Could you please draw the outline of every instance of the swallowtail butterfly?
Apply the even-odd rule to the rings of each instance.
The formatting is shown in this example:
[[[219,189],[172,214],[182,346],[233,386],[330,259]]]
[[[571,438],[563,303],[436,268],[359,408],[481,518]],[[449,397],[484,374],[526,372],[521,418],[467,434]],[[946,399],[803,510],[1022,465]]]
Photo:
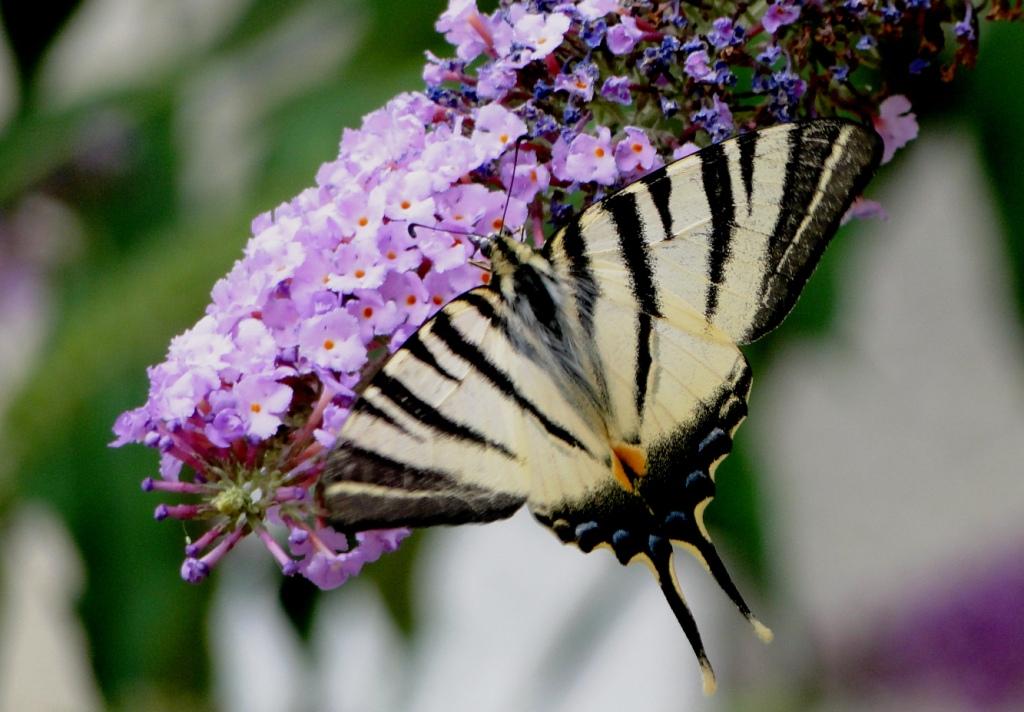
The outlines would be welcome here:
[[[860,194],[879,163],[882,143],[873,130],[839,119],[822,119],[745,133],[670,164],[587,208],[538,249],[504,236],[491,238],[484,248],[491,261],[492,281],[452,300],[405,342],[361,392],[328,460],[321,493],[332,525],[342,530],[484,522],[508,517],[524,505],[562,541],[586,551],[607,546],[622,563],[646,562],[698,657],[707,691],[714,690],[714,675],[672,565],[673,544],[684,547],[703,564],[763,639],[772,637],[744,602],[707,534],[702,515],[715,493],[714,468],[730,451],[734,433],[746,414],[752,372],[737,345],[751,342],[775,328],[791,309],[853,199]]]

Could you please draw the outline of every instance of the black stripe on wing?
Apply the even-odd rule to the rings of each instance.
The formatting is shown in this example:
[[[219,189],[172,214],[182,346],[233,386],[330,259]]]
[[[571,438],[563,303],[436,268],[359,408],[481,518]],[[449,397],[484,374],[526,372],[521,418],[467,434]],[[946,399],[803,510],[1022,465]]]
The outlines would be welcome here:
[[[635,370],[634,396],[637,414],[642,423],[646,399],[650,372],[653,365],[653,359],[651,351],[651,340],[653,336],[653,317],[645,312],[639,312],[637,319],[637,352]]]
[[[739,136],[736,140],[740,151],[740,171],[746,197],[748,216],[752,214],[753,208],[752,198],[753,192],[753,177],[758,133],[754,132],[749,132]]]
[[[495,308],[491,301],[476,290],[463,294],[458,300],[470,305],[479,313],[490,322],[492,326],[508,336],[509,326]]]
[[[447,315],[442,312],[435,319],[431,327],[431,334],[436,337],[455,355],[463,360],[474,370],[482,376],[506,397],[534,417],[551,436],[574,448],[582,450],[593,457],[585,445],[567,430],[550,419],[531,401],[522,394],[512,381],[511,377],[496,365],[475,345],[469,342],[451,322]]]
[[[645,406],[650,373],[653,363],[651,340],[653,332],[653,318],[662,316],[657,289],[653,279],[652,257],[645,233],[646,228],[639,213],[635,193],[621,192],[605,201],[604,206],[611,217],[619,239],[620,256],[627,267],[638,311],[636,336],[637,350],[634,378],[634,398],[638,417],[642,420]]]
[[[700,152],[703,188],[708,202],[711,217],[712,227],[710,238],[708,264],[708,284],[705,299],[705,317],[709,322],[713,321],[718,305],[718,296],[720,284],[724,282],[726,265],[731,255],[730,244],[733,238],[735,211],[735,207],[728,161],[721,143],[709,147]]]
[[[457,480],[449,474],[398,462],[374,452],[343,442],[330,455],[321,482],[323,497],[330,523],[340,531],[356,531],[399,526],[413,527],[490,521],[511,516],[526,500],[521,496],[497,492]]]
[[[540,254],[548,259],[552,259],[552,252],[555,247],[560,247],[562,253],[561,257],[566,261],[571,279],[574,299],[582,334],[593,334],[593,322],[595,303],[600,293],[592,272],[586,244],[583,238],[577,216],[554,238],[546,242]]]
[[[420,337],[419,332],[413,334],[403,343],[402,348],[418,360],[431,368],[439,375],[449,381],[454,382],[459,382],[458,378],[452,374],[439,363],[433,353],[429,350]]]
[[[656,287],[653,281],[652,257],[645,235],[645,228],[638,210],[636,196],[631,192],[619,192],[603,202],[602,206],[609,214],[615,227],[619,241],[620,254],[627,268],[632,290],[640,310],[653,316],[662,317]]]
[[[369,416],[386,423],[402,433],[418,441],[422,442],[422,438],[412,433],[399,422],[390,415],[373,404],[366,398],[360,398],[356,400],[351,409],[353,413],[358,413]]]
[[[662,227],[665,241],[669,241],[675,238],[673,226],[674,222],[670,205],[672,190],[672,181],[666,175],[665,168],[652,172],[639,181],[646,187],[649,195],[658,213]]]
[[[872,129],[841,119],[822,119],[796,126],[788,135],[789,148],[779,213],[768,244],[767,265],[761,287],[761,304],[741,342],[753,341],[775,328],[790,311],[853,200],[861,194],[880,162],[882,147],[881,139]]]
[[[509,459],[516,460],[516,455],[504,444],[491,440],[467,425],[453,421],[428,403],[419,398],[400,381],[388,375],[383,369],[374,378],[371,385],[377,388],[382,396],[389,400],[417,421],[439,433],[496,450]]]

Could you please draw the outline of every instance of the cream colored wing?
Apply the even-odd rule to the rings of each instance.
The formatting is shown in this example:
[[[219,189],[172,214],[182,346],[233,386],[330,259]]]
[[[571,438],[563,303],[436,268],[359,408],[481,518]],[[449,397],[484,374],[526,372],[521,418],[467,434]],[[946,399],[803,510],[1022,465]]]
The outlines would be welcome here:
[[[700,662],[708,691],[714,688],[714,676],[694,619],[686,604],[672,565],[672,543],[682,545],[699,559],[763,638],[771,633],[753,616],[716,552],[703,523],[703,513],[714,494],[714,469],[731,448],[733,433],[747,413],[745,400],[750,384],[750,370],[735,344],[702,330],[681,330],[664,318],[651,317],[615,301],[599,297],[594,300],[590,342],[602,367],[606,405],[605,416],[611,460],[598,488],[576,497],[527,499],[532,513],[562,540],[588,552],[598,547],[609,547],[623,565],[638,560],[649,565]]]
[[[694,313],[740,344],[754,340],[776,327],[791,309],[853,199],[859,195],[876,168],[881,154],[881,142],[874,130],[840,119],[822,119],[811,122],[779,126],[746,134],[706,149],[654,172],[582,213],[576,228],[584,237],[581,249],[604,296],[625,302],[639,302],[643,310],[690,328]],[[550,242],[549,256],[557,262],[561,257],[556,240]]]
[[[351,531],[388,526],[420,526],[488,521],[509,516],[528,498],[568,496],[589,489],[607,470],[607,444],[595,434],[596,414],[568,403],[553,378],[516,347],[510,329],[516,328],[499,294],[483,287],[452,301],[408,340],[371,381],[355,404],[329,457],[322,483],[326,506],[335,527]]]
[[[764,130],[713,146],[653,173],[586,210],[546,244],[543,253],[568,288],[564,301],[588,341],[613,451],[613,476],[596,496],[547,508],[530,502],[531,509],[565,541],[586,550],[608,545],[623,563],[638,559],[648,562],[704,668],[706,687],[713,687],[713,676],[695,625],[673,575],[670,541],[684,546],[704,564],[764,640],[772,634],[751,614],[715,551],[703,523],[703,513],[714,494],[714,468],[730,452],[733,434],[745,415],[751,373],[736,345],[759,337],[776,326],[790,310],[844,214],[877,166],[881,143],[873,131],[841,120],[822,120]]]

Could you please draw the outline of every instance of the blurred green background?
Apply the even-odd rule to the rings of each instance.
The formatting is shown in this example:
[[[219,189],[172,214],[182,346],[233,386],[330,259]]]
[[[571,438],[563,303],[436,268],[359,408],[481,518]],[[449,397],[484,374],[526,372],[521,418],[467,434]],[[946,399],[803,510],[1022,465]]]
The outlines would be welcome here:
[[[156,454],[141,447],[108,450],[111,425],[119,413],[145,401],[146,367],[161,360],[170,338],[198,320],[215,279],[227,272],[248,237],[250,219],[311,185],[318,165],[336,155],[340,132],[399,91],[419,89],[424,50],[448,53],[432,24],[445,5],[439,0],[311,0],[283,3],[264,0],[164,3],[153,0],[65,0],[49,3],[45,12],[17,0],[3,0],[0,80],[0,302],[4,344],[0,350],[0,527],[5,540],[6,625],[11,625],[14,580],[24,572],[12,569],[15,523],[48,510],[65,527],[84,572],[79,597],[72,588],[66,601],[84,630],[84,670],[96,697],[82,700],[81,709],[172,709],[229,705],[211,671],[209,617],[217,580],[193,588],[179,580],[182,529],[151,519],[156,500],[139,492],[138,482],[157,470]],[[1012,286],[1013,314],[1024,317],[1024,206],[1020,184],[1024,137],[1024,28],[984,25],[979,66],[948,87],[924,83],[910,87],[925,137],[935,125],[974,135],[1002,229],[1001,262]],[[711,510],[716,532],[763,601],[786,601],[771,530],[779,514],[768,505],[758,449],[741,436],[738,451],[721,467],[719,497]],[[759,378],[770,371],[788,342],[828,335],[842,322],[837,277],[863,226],[855,226],[833,246],[794,315],[780,331],[752,350],[751,359]],[[421,624],[408,574],[413,560],[432,540],[421,535],[367,573],[409,646]],[[832,708],[806,665],[763,697],[754,688],[715,699],[720,708]],[[300,639],[308,639],[319,596],[300,581],[280,582],[277,598]],[[897,179],[900,156],[880,176],[881,185]],[[686,674],[691,660],[675,663]]]

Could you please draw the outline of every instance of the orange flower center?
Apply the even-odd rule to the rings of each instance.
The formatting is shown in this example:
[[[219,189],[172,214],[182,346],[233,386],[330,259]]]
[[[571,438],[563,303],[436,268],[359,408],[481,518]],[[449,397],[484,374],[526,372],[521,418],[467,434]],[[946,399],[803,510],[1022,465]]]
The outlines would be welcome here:
[[[365,307],[362,313],[365,318],[369,318],[373,316],[374,311],[372,307]]]
[[[262,409],[260,404],[255,402],[250,405],[250,411],[254,413],[260,413]]]
[[[492,229],[495,231],[500,231],[503,226],[503,222],[501,218],[496,218],[492,223]]]
[[[364,227],[368,225],[368,218],[365,216],[361,216],[358,221],[358,225],[361,227]]]
[[[323,343],[324,349],[329,351],[333,349],[335,345],[334,341],[330,339],[326,339]]]
[[[443,298],[439,295],[434,295],[432,298],[433,303],[436,305],[441,305],[443,302]]]
[[[632,150],[637,153],[641,153],[643,149],[642,145],[638,143],[633,143],[631,146]]]
[[[599,158],[603,158],[605,154],[605,150],[601,147],[597,147],[594,151],[594,153],[595,157]]]
[[[362,269],[356,269],[354,273],[354,276],[359,279],[362,279],[366,274],[364,270]]]
[[[509,141],[509,137],[507,133],[503,133],[499,135],[499,139],[502,143],[506,143]]]
[[[480,277],[482,284],[488,284],[491,280],[491,272],[482,272]]]
[[[407,210],[411,207],[411,203],[407,200],[402,200],[404,201],[401,201],[400,205],[403,210]]]
[[[407,305],[411,306],[416,304],[417,300],[415,296],[411,294],[407,296],[406,301]]]
[[[387,259],[392,260],[396,260],[397,256],[396,252],[393,250],[389,250],[386,254]]]

